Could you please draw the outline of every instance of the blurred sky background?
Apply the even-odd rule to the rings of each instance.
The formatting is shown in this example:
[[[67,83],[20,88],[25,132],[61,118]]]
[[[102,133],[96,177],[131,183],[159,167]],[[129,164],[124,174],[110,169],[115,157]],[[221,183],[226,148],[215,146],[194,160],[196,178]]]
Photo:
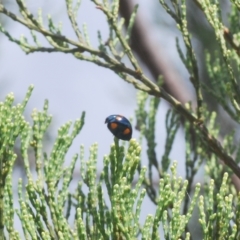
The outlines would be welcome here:
[[[49,147],[56,136],[58,127],[70,120],[75,120],[81,116],[82,111],[86,111],[86,120],[83,129],[74,142],[68,154],[69,161],[74,153],[79,153],[79,145],[84,144],[86,151],[86,159],[88,156],[88,148],[95,142],[99,143],[98,165],[101,172],[103,155],[109,153],[109,146],[113,141],[113,137],[104,123],[106,117],[111,114],[119,113],[129,118],[134,117],[134,112],[136,108],[136,91],[133,86],[125,82],[114,73],[107,69],[102,68],[90,63],[77,60],[73,56],[61,53],[36,53],[27,55],[15,44],[11,42],[2,34],[0,34],[0,63],[1,67],[0,76],[0,97],[2,101],[9,92],[13,92],[15,96],[16,102],[21,102],[30,84],[35,86],[32,96],[27,106],[26,116],[29,120],[33,108],[42,109],[45,98],[49,100],[49,113],[53,115],[53,120],[50,129],[50,140]],[[140,0],[135,2],[140,4],[139,9],[150,23],[149,27],[151,30],[153,39],[163,46],[169,58],[179,71],[183,78],[187,76],[176,50],[175,38],[179,33],[176,31],[170,31],[166,25],[173,24],[173,22],[161,9],[160,5],[155,1]],[[108,33],[108,28],[105,17],[95,6],[90,0],[82,0],[82,4],[80,8],[78,22],[80,26],[84,23],[87,23],[91,44],[97,47],[97,31],[100,30],[104,39],[107,39]],[[44,21],[50,13],[55,22],[61,21],[63,24],[63,34],[76,39],[71,27],[66,12],[65,2],[60,0],[50,1],[27,1],[27,5],[34,14],[42,7]],[[158,157],[160,158],[164,148],[166,132],[165,131],[165,115],[169,105],[162,100],[160,106],[157,117],[157,128],[156,132],[157,140]],[[174,146],[174,151],[170,154],[171,158],[178,161],[178,169],[179,175],[185,177],[184,153],[185,149],[183,132],[179,130]],[[31,39],[29,32],[26,28],[10,20],[5,20],[6,28],[14,37],[19,38],[22,33]],[[145,200],[143,209],[145,216],[154,211],[154,205]],[[12,0],[7,3],[6,7],[12,11],[17,12],[15,1]],[[147,165],[146,161],[145,146],[143,146],[143,165]],[[133,134],[133,138],[139,138],[138,132],[134,129]],[[162,17],[162,23],[160,26],[158,21]],[[45,43],[44,39],[40,37],[40,42]],[[135,120],[133,119],[133,126],[135,126]],[[158,11],[160,16],[156,17]],[[155,10],[158,5],[159,10]],[[51,150],[50,146],[47,150]]]

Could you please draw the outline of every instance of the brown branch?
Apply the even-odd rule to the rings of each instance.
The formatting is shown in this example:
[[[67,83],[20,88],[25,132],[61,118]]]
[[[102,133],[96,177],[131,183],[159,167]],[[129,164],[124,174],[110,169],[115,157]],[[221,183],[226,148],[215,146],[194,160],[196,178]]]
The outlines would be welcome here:
[[[236,45],[234,41],[233,40],[232,34],[231,33],[229,29],[225,27],[224,26],[223,34],[225,39],[231,46],[236,52],[239,57],[240,55],[240,47]]]

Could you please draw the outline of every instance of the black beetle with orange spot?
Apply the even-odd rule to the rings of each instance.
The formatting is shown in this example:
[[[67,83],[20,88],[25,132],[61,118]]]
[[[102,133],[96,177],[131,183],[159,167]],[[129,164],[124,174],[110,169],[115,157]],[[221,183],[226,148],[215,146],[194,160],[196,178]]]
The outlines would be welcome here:
[[[131,124],[128,119],[121,115],[115,114],[108,116],[105,121],[106,124],[107,122],[107,126],[108,128],[115,137],[122,140],[126,140],[128,141],[131,139],[132,135],[132,128]]]

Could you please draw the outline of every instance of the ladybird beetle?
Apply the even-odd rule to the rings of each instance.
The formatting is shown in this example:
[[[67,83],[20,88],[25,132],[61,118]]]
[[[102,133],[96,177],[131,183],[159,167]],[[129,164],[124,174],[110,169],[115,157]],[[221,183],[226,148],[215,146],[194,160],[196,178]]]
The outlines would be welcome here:
[[[128,119],[121,115],[115,114],[113,115],[111,115],[106,118],[105,123],[107,123],[107,126],[110,131],[116,138],[129,141],[131,139],[132,135],[132,128],[131,124]]]

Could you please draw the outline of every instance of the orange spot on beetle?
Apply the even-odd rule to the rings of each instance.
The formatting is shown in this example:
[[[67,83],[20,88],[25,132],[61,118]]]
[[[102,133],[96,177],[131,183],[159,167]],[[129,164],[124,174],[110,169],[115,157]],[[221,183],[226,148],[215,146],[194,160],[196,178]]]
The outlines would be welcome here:
[[[123,132],[124,135],[126,135],[130,133],[131,132],[129,128],[126,128]]]
[[[118,126],[118,124],[116,123],[111,123],[110,126],[111,129],[116,129]]]

